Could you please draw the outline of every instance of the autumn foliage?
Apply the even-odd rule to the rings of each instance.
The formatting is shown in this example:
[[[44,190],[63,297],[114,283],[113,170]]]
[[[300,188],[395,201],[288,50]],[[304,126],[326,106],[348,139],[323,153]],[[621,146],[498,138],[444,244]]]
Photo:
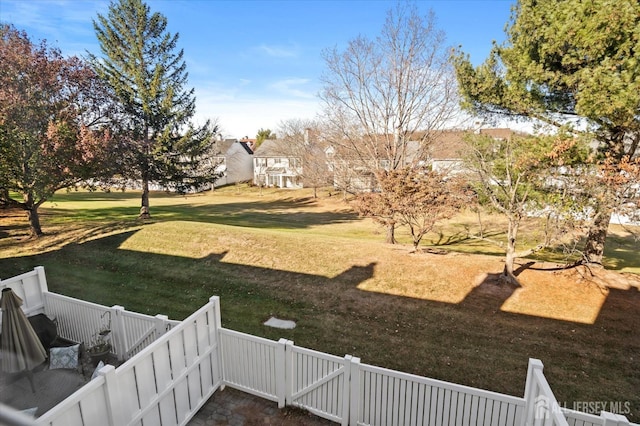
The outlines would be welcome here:
[[[2,204],[16,206],[26,211],[29,217],[32,236],[42,235],[38,214],[38,207],[58,190],[78,184],[96,176],[108,166],[109,132],[101,128],[101,119],[108,104],[108,94],[93,71],[77,57],[63,58],[58,50],[50,48],[43,42],[35,46],[26,34],[7,24],[0,28],[0,155],[0,200]]]
[[[385,226],[392,225],[408,227],[413,240],[414,249],[417,249],[424,235],[433,230],[438,222],[452,217],[473,199],[473,193],[468,191],[457,179],[449,177],[446,174],[430,170],[423,170],[408,167],[401,169],[377,172],[377,178],[379,185],[379,192],[360,194],[353,205],[360,215],[371,218],[378,223]]]

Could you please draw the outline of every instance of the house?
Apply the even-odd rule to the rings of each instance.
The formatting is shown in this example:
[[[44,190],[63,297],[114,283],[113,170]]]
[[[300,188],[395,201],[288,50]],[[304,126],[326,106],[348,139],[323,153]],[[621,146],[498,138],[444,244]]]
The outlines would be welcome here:
[[[465,135],[469,134],[470,130],[451,129],[449,130],[434,131],[427,135],[422,133],[414,135],[416,139],[424,139],[424,141],[412,140],[407,141],[405,150],[398,157],[397,164],[394,168],[388,158],[381,158],[376,161],[360,156],[357,149],[340,146],[331,146],[327,156],[333,176],[334,187],[350,193],[375,191],[377,187],[375,175],[375,170],[386,170],[410,166],[417,167],[430,167],[433,171],[456,173],[463,171],[463,153],[466,148]],[[489,128],[480,130],[476,133],[487,135],[497,139],[507,139],[516,133],[509,128]],[[377,152],[385,152],[385,147],[381,146]],[[382,144],[386,142],[386,138],[381,138]]]
[[[302,170],[302,159],[288,148],[286,141],[275,139],[266,139],[262,143],[255,151],[253,157],[253,179],[254,185],[283,188],[291,188],[295,189],[303,187]]]
[[[371,192],[377,190],[377,181],[375,175],[375,170],[389,170],[393,168],[390,159],[382,157],[376,160],[368,157],[368,153],[359,151],[359,149],[352,147],[338,144],[329,146],[325,151],[330,170],[333,174],[333,185],[335,188],[348,193]],[[403,167],[420,162],[419,160],[420,144],[416,141],[408,141],[405,150],[399,157],[398,161],[400,165],[394,168]],[[378,152],[386,152],[382,142]],[[366,147],[363,151],[367,151]]]
[[[213,186],[217,187],[242,182],[251,181],[253,177],[253,152],[249,141],[232,139],[226,139],[224,140],[217,140],[214,142],[213,151],[210,161],[215,167],[215,171],[221,176],[214,182]]]
[[[467,132],[462,130],[445,130],[435,134],[433,139],[429,146],[427,161],[430,165],[432,170],[439,172],[450,172],[454,173],[463,169],[463,153],[466,146],[464,137]]]

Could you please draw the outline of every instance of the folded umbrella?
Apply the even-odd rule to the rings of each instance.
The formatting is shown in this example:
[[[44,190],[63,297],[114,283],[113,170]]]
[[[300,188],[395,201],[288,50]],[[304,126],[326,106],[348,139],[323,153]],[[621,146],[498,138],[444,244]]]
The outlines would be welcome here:
[[[26,316],[20,307],[23,303],[21,298],[16,295],[11,288],[6,288],[2,290],[2,296],[0,300],[0,309],[2,309],[2,331],[0,348],[1,352],[1,356],[0,369],[7,373],[16,373],[25,371],[29,372],[35,367],[44,362],[47,354],[36,333]]]

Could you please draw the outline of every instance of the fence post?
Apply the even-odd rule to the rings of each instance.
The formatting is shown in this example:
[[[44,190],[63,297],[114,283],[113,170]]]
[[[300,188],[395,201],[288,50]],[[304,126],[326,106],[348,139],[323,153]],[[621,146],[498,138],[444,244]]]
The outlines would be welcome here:
[[[36,270],[38,277],[39,287],[40,285],[41,298],[43,298],[42,293],[48,292],[48,286],[45,271],[43,266],[36,266],[34,269]]]
[[[294,365],[294,349],[293,351],[294,341],[287,340],[285,344],[285,355],[284,374],[282,379],[285,383],[285,405],[291,405],[292,402],[294,373],[293,367]]]
[[[156,333],[156,339],[160,337],[166,333],[167,324],[168,320],[168,316],[160,314],[157,314],[155,317],[156,321],[155,325]]]
[[[123,418],[124,410],[122,404],[121,396],[115,371],[115,367],[111,365],[106,365],[98,371],[98,375],[104,377],[105,381],[105,393],[107,410],[109,417],[109,425],[116,426],[127,424],[127,420]]]
[[[127,348],[127,337],[124,322],[124,317],[123,313],[125,309],[123,306],[115,305],[110,308],[112,337],[114,341],[113,344],[118,360],[122,361],[125,360],[126,354],[129,348]]]
[[[218,371],[218,376],[220,380],[220,390],[224,390],[225,386],[224,382],[225,378],[224,363],[224,352],[222,349],[222,338],[220,335],[220,331],[222,328],[222,317],[220,314],[220,296],[211,296],[209,299],[209,303],[213,304],[213,329],[209,331],[212,335],[213,343],[216,348],[216,367]]]
[[[287,377],[286,356],[286,346],[289,341],[284,338],[280,338],[276,347],[275,362],[275,370],[276,392],[278,408],[284,408],[286,404],[286,388]]]
[[[225,386],[224,381],[225,377],[223,357],[222,340],[220,332],[221,328],[220,296],[210,296],[209,301],[213,306],[213,328],[210,324],[210,329],[211,337],[216,348],[216,367],[218,372],[218,376],[221,384],[220,386],[220,390],[224,390]]]
[[[529,424],[534,417],[534,412],[536,408],[536,385],[534,372],[537,370],[543,371],[543,364],[539,359],[530,358],[529,360],[524,394],[525,404],[525,414],[521,423],[524,426]]]
[[[356,357],[352,357],[350,361],[350,381],[349,404],[349,425],[357,425],[358,423],[360,401],[361,397],[360,392],[360,378],[361,370],[360,366],[361,362],[360,358]]]

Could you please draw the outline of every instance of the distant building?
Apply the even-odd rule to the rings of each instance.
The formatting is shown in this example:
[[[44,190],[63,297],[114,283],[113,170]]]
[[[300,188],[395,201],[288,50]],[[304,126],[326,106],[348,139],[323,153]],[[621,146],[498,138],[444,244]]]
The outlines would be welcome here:
[[[288,151],[285,140],[267,139],[255,150],[253,158],[253,180],[256,185],[271,187],[288,188],[303,188],[302,173],[302,159]]]
[[[252,181],[253,175],[253,152],[250,146],[249,141],[232,139],[219,140],[214,142],[213,153],[210,160],[215,166],[215,171],[221,175],[214,183],[214,187],[218,187],[235,183]]]

